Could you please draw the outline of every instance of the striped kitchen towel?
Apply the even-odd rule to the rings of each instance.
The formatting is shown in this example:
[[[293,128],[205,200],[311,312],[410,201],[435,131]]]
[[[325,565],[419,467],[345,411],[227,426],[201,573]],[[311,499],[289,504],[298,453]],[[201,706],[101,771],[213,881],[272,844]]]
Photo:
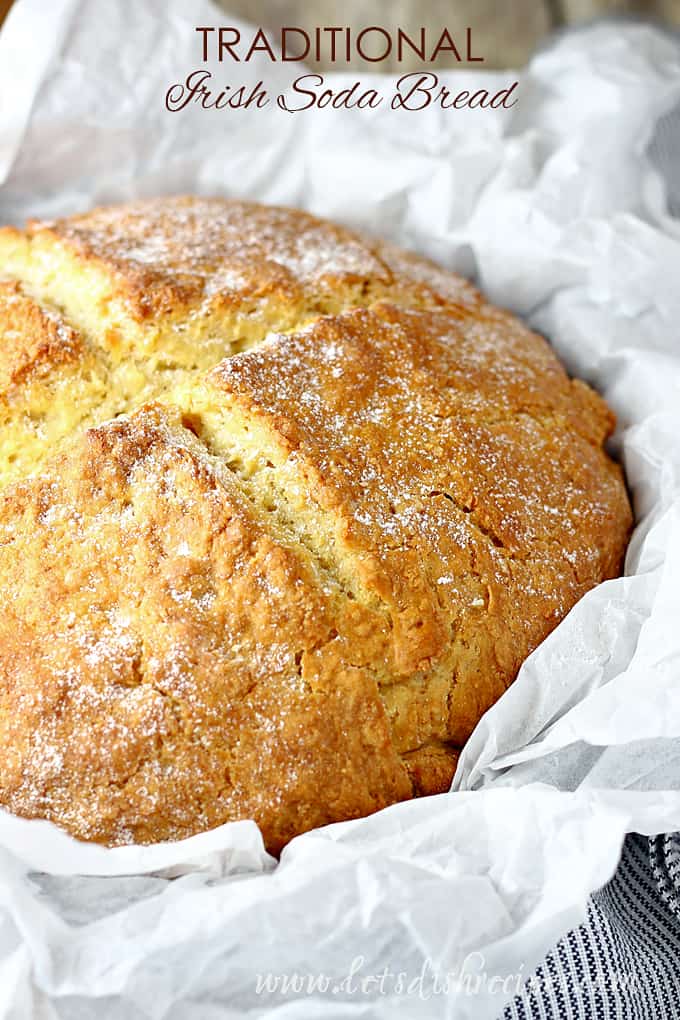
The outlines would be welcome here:
[[[590,899],[587,921],[563,937],[527,981],[523,991],[505,1009],[501,1020],[648,1020],[674,1020],[680,1016],[680,833],[649,838],[636,835],[627,837],[620,866],[611,881]]]

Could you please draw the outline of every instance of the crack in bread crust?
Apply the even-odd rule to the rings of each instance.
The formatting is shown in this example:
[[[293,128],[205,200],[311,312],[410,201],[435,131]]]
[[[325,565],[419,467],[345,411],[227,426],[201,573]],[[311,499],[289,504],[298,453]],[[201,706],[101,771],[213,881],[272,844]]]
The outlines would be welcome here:
[[[546,342],[456,277],[420,259],[298,212],[218,199],[149,200],[0,234],[3,271],[11,278],[0,285],[0,396],[4,427],[0,469],[8,486],[0,497],[0,590],[9,611],[0,621],[0,741],[5,752],[0,801],[20,814],[51,818],[79,837],[113,844],[179,838],[235,818],[255,817],[273,851],[314,825],[364,814],[402,798],[447,789],[461,747],[482,714],[513,680],[522,661],[591,586],[619,571],[631,520],[620,470],[603,451],[614,422],[610,410],[585,384],[569,379]]]
[[[77,336],[84,355],[79,364],[63,365],[59,348],[53,344],[43,361],[46,371],[40,409],[35,413],[22,405],[23,391],[2,384],[3,366],[0,359],[0,400],[4,401],[3,425],[16,431],[0,459],[0,485],[37,470],[61,438],[160,396],[173,386],[202,374],[224,357],[258,345],[271,332],[294,332],[324,314],[334,314],[384,298],[415,307],[477,302],[476,292],[462,280],[450,276],[446,298],[434,285],[444,275],[415,257],[411,258],[301,212],[212,199],[178,198],[142,201],[53,222],[30,222],[24,232],[11,227],[0,229],[0,263],[5,283],[0,282],[0,329],[10,332],[9,294],[20,289],[27,307],[21,334],[29,345],[47,332],[47,322],[56,322],[62,333]],[[82,409],[81,417],[61,413],[66,406]],[[78,391],[69,403],[65,390],[70,386]]]

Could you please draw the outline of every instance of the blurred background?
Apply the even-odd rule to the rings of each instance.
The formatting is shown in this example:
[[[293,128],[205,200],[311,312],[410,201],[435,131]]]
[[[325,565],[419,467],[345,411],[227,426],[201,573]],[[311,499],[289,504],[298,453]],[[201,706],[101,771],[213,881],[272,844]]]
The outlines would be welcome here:
[[[406,31],[431,26],[433,30],[447,26],[455,39],[457,30],[464,45],[466,26],[473,28],[474,52],[483,54],[485,69],[522,66],[537,46],[550,32],[568,25],[609,14],[633,15],[666,22],[680,30],[680,0],[367,0],[270,0],[219,0],[223,9],[264,27],[276,29],[283,25],[297,25],[306,29],[319,25],[347,25],[359,28],[371,24],[393,29],[398,26]],[[422,66],[415,57],[410,66],[405,60],[399,66],[404,72]],[[449,57],[436,62],[435,67],[456,66]],[[380,64],[380,70],[392,70],[397,68],[387,60]]]
[[[484,55],[484,68],[507,68],[522,66],[539,43],[551,32],[562,27],[609,14],[632,15],[664,22],[680,30],[680,0],[501,0],[352,0],[249,0],[217,0],[222,9],[265,28],[275,30],[284,25],[296,25],[308,30],[316,26],[348,25],[357,29],[371,24],[393,29],[398,26],[408,32],[423,26],[435,29],[447,26],[455,38],[458,31],[463,42],[467,25],[472,27],[475,52]],[[404,61],[398,67],[406,72],[420,66],[415,56],[411,62]],[[12,5],[12,0],[0,0],[0,22]],[[445,57],[432,66],[443,68],[456,63]],[[381,71],[397,69],[387,60],[380,64]],[[323,61],[318,66],[322,71],[326,65]],[[359,60],[353,65],[359,67],[364,63]]]

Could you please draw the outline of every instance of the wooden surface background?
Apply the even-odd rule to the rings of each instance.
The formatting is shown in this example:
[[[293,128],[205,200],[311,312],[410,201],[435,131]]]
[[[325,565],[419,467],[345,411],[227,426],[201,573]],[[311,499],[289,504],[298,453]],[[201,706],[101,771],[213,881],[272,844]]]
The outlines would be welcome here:
[[[552,31],[566,25],[612,13],[633,14],[664,21],[680,29],[680,0],[345,0],[339,5],[336,0],[218,0],[223,9],[264,27],[275,30],[283,25],[294,25],[308,29],[320,25],[348,25],[358,29],[372,23],[390,29],[399,27],[412,32],[421,26],[435,30],[446,25],[454,35],[468,26],[472,26],[475,49],[485,57],[484,64],[478,67],[497,68],[521,66],[542,39]],[[13,0],[0,0],[0,23],[11,6]],[[415,58],[410,64],[405,62],[398,66],[406,71],[419,66]],[[451,60],[443,59],[436,66],[451,66]],[[386,61],[379,66],[383,70],[395,69]]]

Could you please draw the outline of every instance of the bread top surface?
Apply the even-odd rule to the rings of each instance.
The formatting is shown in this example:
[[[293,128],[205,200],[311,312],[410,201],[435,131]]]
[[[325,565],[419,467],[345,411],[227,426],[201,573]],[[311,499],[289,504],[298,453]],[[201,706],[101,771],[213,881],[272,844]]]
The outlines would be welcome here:
[[[547,344],[510,315],[486,304],[470,285],[420,259],[295,212],[219,200],[164,199],[30,227],[23,242],[30,252],[12,262],[18,279],[0,287],[6,398],[8,422],[23,420],[30,378],[75,368],[89,383],[98,377],[87,357],[103,365],[85,414],[57,419],[47,407],[21,479],[6,488],[0,509],[0,589],[10,610],[0,623],[0,734],[8,762],[0,784],[0,800],[18,813],[52,818],[80,837],[111,843],[178,838],[234,818],[255,817],[272,849],[313,825],[366,813],[414,794],[447,788],[457,752],[482,714],[511,682],[524,659],[590,587],[619,572],[631,516],[620,470],[602,449],[614,416],[586,384],[569,379]],[[59,278],[34,269],[33,238],[42,237],[70,266],[95,262],[101,278],[91,310],[70,287],[58,303]],[[118,356],[122,313],[109,311],[118,299],[129,318],[158,328],[154,344],[129,332],[133,358]],[[8,230],[0,243],[17,249],[16,231]],[[224,312],[218,341],[213,335],[218,305]],[[266,308],[250,303],[254,293],[268,293]],[[167,364],[159,364],[165,336],[170,337]],[[191,362],[188,335],[200,349]],[[256,325],[243,340],[246,316]],[[141,381],[130,383],[130,359]]]
[[[2,353],[0,359],[0,392],[4,394],[21,387],[31,379],[39,378],[68,364],[78,362],[83,356],[84,347],[80,335],[55,312],[39,305],[24,293],[20,284],[15,281],[1,281],[0,286],[0,340]]]
[[[438,273],[435,266],[297,210],[207,198],[180,197],[148,200],[94,210],[82,215],[47,222],[31,221],[24,232],[10,227],[0,231],[0,253],[8,272],[27,278],[68,306],[69,312],[87,325],[98,311],[106,327],[97,338],[115,354],[137,349],[148,355],[155,349],[154,338],[164,337],[162,358],[200,359],[208,328],[229,326],[234,333],[224,343],[233,345],[249,345],[248,321],[271,315],[274,328],[293,328],[307,319],[405,292],[410,303],[440,301],[439,290],[448,287],[448,300],[476,300],[474,289],[458,277]],[[167,343],[167,331],[174,326],[191,334],[188,351],[182,356]],[[245,328],[244,336],[239,336],[233,319]]]
[[[115,278],[115,293],[126,301],[130,314],[141,320],[208,302],[239,302],[274,291],[294,299],[307,290],[313,301],[325,286],[367,280],[389,283],[392,275],[370,246],[344,229],[297,211],[248,203],[226,203],[220,200],[188,198],[136,202],[127,206],[98,209],[80,216],[48,223],[29,223],[28,232],[31,240],[61,246],[81,261],[92,263]]]
[[[51,222],[30,221],[25,230],[0,227],[0,328],[21,338],[0,348],[0,486],[38,469],[44,458],[79,425],[89,425],[129,410],[166,392],[179,378],[206,371],[225,357],[258,344],[272,331],[293,330],[321,316],[387,299],[408,307],[436,307],[444,303],[479,304],[479,295],[467,282],[423,260],[299,211],[240,202],[182,196],[133,202]],[[71,350],[63,343],[46,347],[46,333],[55,328],[71,335]],[[10,324],[18,312],[8,309],[8,301],[17,299],[21,294],[24,322],[18,331]],[[79,346],[82,363],[75,374],[64,362],[75,357],[73,345]],[[61,395],[69,385],[78,389],[71,402]],[[24,380],[17,379],[17,356],[24,366]],[[35,388],[39,373],[43,388]]]

